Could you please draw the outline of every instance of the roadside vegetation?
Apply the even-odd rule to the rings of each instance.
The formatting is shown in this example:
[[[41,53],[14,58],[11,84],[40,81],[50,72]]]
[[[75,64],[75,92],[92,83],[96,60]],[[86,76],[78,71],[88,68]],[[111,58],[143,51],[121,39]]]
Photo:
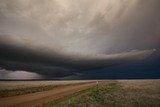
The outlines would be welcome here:
[[[6,90],[8,89],[2,90],[0,92],[0,97],[6,97],[20,95],[32,93],[44,91],[50,90],[56,87],[59,87],[63,85],[47,85],[49,86],[44,86],[30,87],[15,89],[10,89]]]
[[[114,82],[103,84],[95,87],[91,89],[85,90],[74,94],[60,99],[56,101],[50,102],[43,105],[42,107],[160,107],[160,94],[159,87],[153,90],[149,88],[147,89],[145,89],[141,87],[135,87],[131,85],[131,86],[126,88],[126,87],[123,86],[127,83],[125,81],[122,85],[122,83],[115,81]]]
[[[2,81],[0,85],[1,85],[0,88],[0,98],[5,97],[15,96],[20,95],[32,93],[45,91],[54,89],[55,88],[60,87],[64,86],[63,87],[71,85],[76,85],[86,83],[88,82],[82,81],[24,81],[24,82],[22,81],[18,82],[20,81],[16,81],[14,82],[14,81],[10,83],[11,82],[4,82]],[[14,84],[14,87],[13,85]]]

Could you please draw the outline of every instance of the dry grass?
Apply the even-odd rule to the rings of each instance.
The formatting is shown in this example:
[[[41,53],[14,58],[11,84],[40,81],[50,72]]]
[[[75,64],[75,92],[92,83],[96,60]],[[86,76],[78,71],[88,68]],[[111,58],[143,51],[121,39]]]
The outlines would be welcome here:
[[[20,95],[31,93],[39,92],[54,89],[52,88],[63,86],[71,85],[81,83],[88,82],[90,81],[82,81],[78,80],[80,81],[76,80],[78,81],[0,81],[0,97],[6,97]]]
[[[7,89],[5,90],[13,89],[17,89],[29,87],[37,87],[41,86],[56,85],[64,85],[78,83],[85,82],[89,82],[84,80],[80,80],[70,81],[72,80],[64,81],[58,81],[52,80],[54,81],[50,80],[52,81],[0,81],[0,90],[4,90]]]
[[[121,80],[117,81],[124,87],[122,88],[129,89],[134,89],[147,90],[153,92],[160,93],[160,79],[156,79],[154,80]]]
[[[104,84],[103,84],[97,88],[96,86],[95,88],[85,91],[84,91],[78,94],[76,94],[70,97],[69,96],[64,99],[61,100],[56,103],[52,102],[43,105],[43,107],[160,107],[160,80],[121,80],[119,81],[114,81]]]

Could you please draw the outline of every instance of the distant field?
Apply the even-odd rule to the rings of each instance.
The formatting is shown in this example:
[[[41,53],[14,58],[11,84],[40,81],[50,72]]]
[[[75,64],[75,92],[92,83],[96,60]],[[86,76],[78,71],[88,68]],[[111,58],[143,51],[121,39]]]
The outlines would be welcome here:
[[[39,92],[54,89],[52,88],[63,86],[71,85],[80,83],[89,82],[91,81],[75,80],[77,81],[0,81],[0,97],[5,97],[19,95],[31,93]]]
[[[23,107],[35,106],[36,107],[160,107],[160,79],[156,79],[152,80],[107,80],[99,81],[98,86],[96,80],[83,81],[77,80],[79,81],[72,80],[74,81],[0,81],[0,96],[1,94],[0,102],[0,106],[4,107],[5,104],[10,105],[21,105]],[[29,93],[34,93],[32,94],[27,94]],[[9,96],[14,96],[12,97],[7,97]],[[22,94],[26,94],[27,95],[22,95]],[[38,92],[40,93],[35,93]],[[6,98],[1,98],[4,97]]]
[[[160,107],[160,80],[118,80],[116,81],[108,81],[105,83],[91,89],[85,90],[82,91],[63,98],[56,101],[49,102],[43,105],[42,107]]]

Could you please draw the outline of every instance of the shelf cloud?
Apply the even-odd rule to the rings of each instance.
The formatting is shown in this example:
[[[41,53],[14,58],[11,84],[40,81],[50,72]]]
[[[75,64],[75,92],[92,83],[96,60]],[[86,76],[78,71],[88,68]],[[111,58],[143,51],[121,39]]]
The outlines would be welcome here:
[[[61,77],[83,72],[87,70],[99,69],[104,67],[115,66],[121,64],[144,59],[150,56],[154,52],[159,51],[160,41],[160,16],[159,12],[160,8],[160,0],[93,0],[83,0],[79,1],[71,0],[41,0],[43,1],[35,0],[18,0],[14,1],[6,0],[0,0],[0,67],[14,71],[19,73],[20,71],[31,72],[53,77]]]

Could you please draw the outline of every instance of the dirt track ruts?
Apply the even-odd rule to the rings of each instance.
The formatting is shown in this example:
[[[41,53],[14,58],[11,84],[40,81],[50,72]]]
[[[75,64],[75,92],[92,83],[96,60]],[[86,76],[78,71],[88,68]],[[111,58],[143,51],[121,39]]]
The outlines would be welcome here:
[[[0,107],[32,107],[43,104],[44,103],[54,100],[56,100],[60,98],[74,93],[85,89],[90,88],[96,85],[96,82],[92,82],[88,83],[78,84],[77,85],[61,87],[53,89],[53,90],[46,91],[33,93],[24,95],[15,96],[3,98],[0,98]]]

